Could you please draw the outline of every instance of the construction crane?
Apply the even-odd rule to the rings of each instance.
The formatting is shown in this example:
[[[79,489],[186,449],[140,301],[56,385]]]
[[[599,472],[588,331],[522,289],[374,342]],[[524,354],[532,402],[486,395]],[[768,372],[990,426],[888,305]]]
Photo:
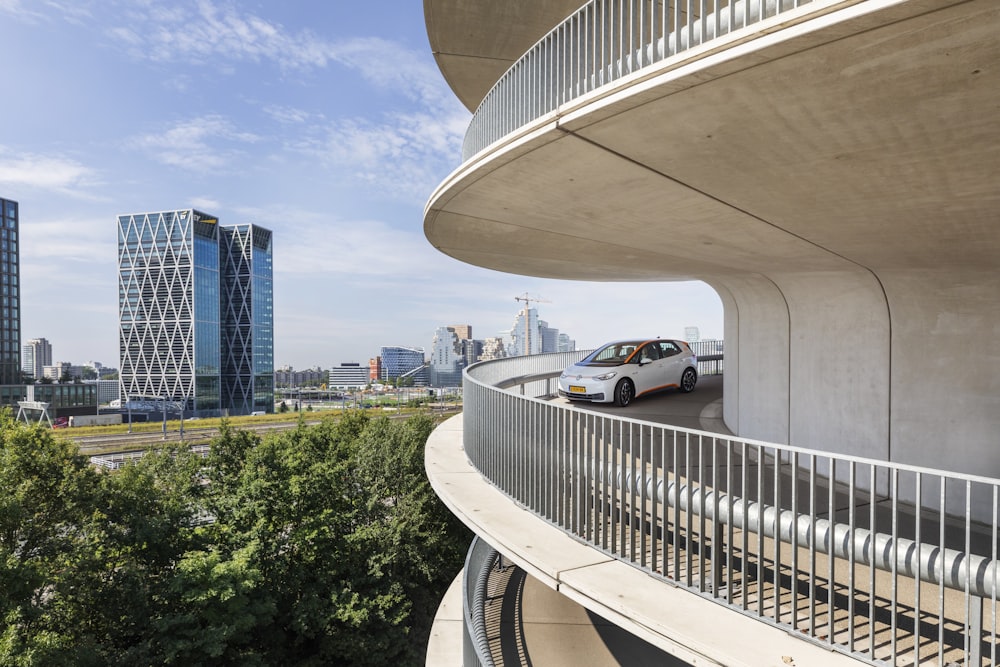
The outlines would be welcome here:
[[[551,301],[538,297],[531,297],[527,291],[523,295],[514,297],[516,301],[523,301],[524,303],[522,314],[524,321],[525,333],[524,344],[522,352],[524,357],[530,354],[529,316],[528,312],[530,302],[543,303],[551,303]]]

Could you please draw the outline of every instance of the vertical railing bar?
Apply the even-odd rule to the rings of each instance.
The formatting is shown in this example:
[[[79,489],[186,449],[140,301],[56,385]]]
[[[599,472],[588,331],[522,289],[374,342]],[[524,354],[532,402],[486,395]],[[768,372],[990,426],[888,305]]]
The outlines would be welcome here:
[[[706,520],[706,498],[707,488],[705,470],[705,448],[703,436],[699,433],[697,437],[698,465],[698,475],[699,519],[698,557],[699,577],[699,582],[698,591],[704,594],[706,586],[706,553],[707,549]]]
[[[827,636],[829,645],[834,645],[834,608],[832,602],[835,598],[835,559],[833,555],[834,539],[834,532],[833,528],[836,524],[836,518],[835,489],[837,460],[832,457],[828,457],[830,469],[828,484],[828,518],[831,525],[827,535],[827,553],[828,573],[827,586],[828,590],[827,599]]]
[[[734,528],[733,514],[735,509],[731,502],[727,502],[730,519],[727,527],[726,550],[726,598],[729,605],[733,605],[733,582],[734,576],[733,572]],[[729,499],[733,498],[733,456],[734,446],[731,439],[727,439],[726,470],[726,491]]]
[[[921,523],[922,519],[922,482],[923,476],[921,472],[917,471],[914,478],[915,485],[914,522],[914,532],[915,550],[918,555],[923,552]],[[925,568],[921,558],[917,558],[917,575],[914,581],[914,627],[913,636],[918,639],[921,635],[922,614],[921,609],[921,596],[922,582]]]
[[[746,524],[741,532],[741,548],[742,570],[741,574],[742,592],[742,610],[747,612],[749,603],[749,560],[749,537],[750,527],[747,522],[749,498],[749,470],[748,447],[746,441],[741,441],[741,495],[742,515]]]
[[[601,482],[599,478],[600,469],[594,470],[592,486],[588,492],[589,496],[586,511],[586,540],[596,546],[596,505],[599,500]],[[585,456],[588,461],[595,462],[597,457],[596,448],[596,424],[599,417],[597,414],[589,414],[587,423],[588,427]]]
[[[816,504],[816,486],[817,482],[816,454],[809,454],[809,528],[809,591],[808,614],[809,623],[808,636],[812,638],[816,637],[816,625],[815,621],[817,580],[816,565],[816,525],[817,521]]]
[[[781,554],[781,527],[780,523],[781,493],[781,483],[780,478],[782,463],[782,452],[776,447],[773,448],[774,456],[774,466],[772,482],[773,506],[774,510],[773,515],[774,549],[772,597],[774,604],[774,622],[781,624],[780,608]]]
[[[623,436],[624,422],[619,420],[612,428],[612,445],[610,459],[615,472],[609,475],[611,488],[609,499],[610,511],[609,515],[610,523],[609,529],[611,540],[610,547],[611,553],[618,553],[619,540],[617,534],[619,527],[619,520],[618,513],[619,475],[617,471],[621,470],[621,457],[619,453]]]
[[[635,524],[640,511],[637,507],[636,496],[637,476],[635,442],[630,442],[629,462],[630,472],[628,487],[629,487],[629,561],[634,564],[637,560],[636,555],[637,532],[638,528]],[[638,426],[640,446],[643,437],[644,427]]]
[[[973,646],[981,641],[981,622],[975,623],[977,615],[981,620],[981,612],[982,608],[981,601],[977,604],[978,610],[973,610],[973,597],[970,590],[971,578],[970,560],[967,556],[964,560],[964,588],[963,597],[966,617],[964,625],[965,644],[964,649],[964,659],[966,664],[973,664],[975,654]],[[965,519],[964,534],[966,555],[971,554],[971,523],[972,509],[971,505],[972,493],[972,484],[970,480],[966,480],[965,489]],[[979,628],[979,635],[974,636],[978,624]]]
[[[898,621],[899,611],[898,600],[899,578],[898,571],[899,527],[898,523],[899,511],[898,501],[899,489],[899,469],[893,466],[889,468],[891,477],[891,514],[892,518],[891,527],[892,540],[891,585],[891,664],[897,664],[898,642]],[[871,602],[874,603],[874,590]],[[875,564],[873,559],[871,568]]]
[[[869,657],[875,657],[875,613],[876,579],[877,572],[872,560],[869,566],[869,608],[868,621],[869,643]],[[877,518],[876,514],[877,496],[876,492],[877,472],[875,465],[869,465],[869,527],[873,535],[875,535]],[[874,558],[874,549],[871,557]]]
[[[641,565],[644,569],[648,567],[649,561],[647,552],[652,534],[653,524],[649,524],[650,528],[647,528],[646,508],[650,501],[650,495],[647,482],[647,471],[650,467],[647,459],[651,457],[653,442],[654,427],[650,426],[649,431],[649,437],[642,442],[640,450],[641,461],[641,473],[639,478],[641,482],[641,495],[640,504],[642,508],[640,516],[641,560]]]
[[[945,624],[944,597],[944,584],[945,576],[943,559],[938,559],[939,581],[938,624],[938,664],[944,664],[944,628]],[[939,523],[939,547],[940,553],[944,553],[945,545],[946,496],[947,478],[940,475],[940,490],[938,519]]]
[[[991,599],[991,619],[990,664],[997,665],[997,568],[994,566],[992,574]],[[992,551],[991,556],[994,563],[998,557],[998,523],[1000,523],[1000,517],[998,517],[998,486],[994,483],[992,487],[993,514],[992,517]]]
[[[604,433],[605,417],[595,415],[594,443],[595,459],[599,459],[598,468],[594,475],[595,483],[594,490],[595,504],[593,512],[595,519],[594,545],[606,550],[607,546],[606,512],[607,484],[607,477],[613,471],[613,467],[606,455]]]
[[[856,507],[857,495],[856,484],[857,464],[853,461],[849,461],[848,503],[849,543],[852,547],[848,551],[848,627],[847,648],[852,654],[855,650],[855,602],[856,580],[856,555],[853,546],[855,537],[857,533],[856,514]],[[870,562],[874,561],[869,557]],[[831,601],[835,598],[831,597]]]
[[[655,573],[658,561],[657,556],[657,548],[662,549],[662,531],[664,527],[660,520],[660,497],[659,489],[660,476],[657,469],[662,467],[663,461],[661,456],[659,467],[656,463],[657,457],[655,446],[657,438],[653,437],[650,444],[650,460],[649,464],[651,483],[650,503],[651,507],[650,526],[650,571]],[[660,450],[663,442],[662,427],[656,427],[659,434]],[[657,540],[658,526],[661,540]]]
[[[718,463],[718,441],[715,437],[711,437],[712,487],[712,536],[711,563],[711,572],[712,596],[717,599],[719,595],[721,556],[721,524],[719,520],[719,493],[720,489]]]
[[[679,583],[681,579],[680,570],[681,557],[680,548],[680,543],[681,503],[680,504],[681,483],[681,479],[679,463],[679,446],[677,441],[678,433],[674,429],[672,440],[672,459],[673,487],[675,496],[674,509],[674,519],[672,529],[673,534],[672,547],[673,553],[674,575],[673,580]]]
[[[799,456],[798,452],[793,452],[791,464],[791,499],[792,519],[790,535],[791,539],[791,614],[790,625],[793,631],[797,630],[798,610],[799,604],[798,600],[799,590],[798,582],[799,576],[798,541],[798,533],[797,529],[799,512],[798,497],[798,484]]]
[[[691,552],[693,541],[693,522],[691,509],[692,507],[691,468],[690,447],[690,433],[684,433],[685,451],[685,460],[684,464],[685,470],[685,493],[687,510],[685,514],[685,584],[687,588],[692,588],[692,573],[693,561]]]
[[[763,527],[765,518],[763,509],[765,505],[764,484],[764,468],[765,454],[763,445],[757,445],[757,502],[759,510],[757,524],[757,588],[758,616],[764,618],[764,576],[766,549],[764,541],[764,531]]]
[[[662,523],[661,540],[661,557],[662,561],[661,572],[664,578],[669,578],[668,565],[669,567],[668,556],[670,545],[667,534],[669,521],[669,501],[667,496],[670,479],[669,471],[667,462],[668,448],[667,438],[668,432],[667,428],[662,428],[661,431],[660,459],[661,463],[661,480],[663,491]]]

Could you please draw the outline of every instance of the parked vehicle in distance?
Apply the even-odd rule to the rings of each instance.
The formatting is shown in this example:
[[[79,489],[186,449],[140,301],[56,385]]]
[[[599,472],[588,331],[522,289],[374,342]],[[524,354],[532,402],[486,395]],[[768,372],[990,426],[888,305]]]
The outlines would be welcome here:
[[[571,400],[598,402],[612,402],[621,407],[629,405],[634,398],[667,388],[676,388],[685,393],[692,391],[697,383],[697,357],[686,342],[670,339],[634,339],[608,343],[578,362],[568,367],[562,374],[558,382],[559,395]]]

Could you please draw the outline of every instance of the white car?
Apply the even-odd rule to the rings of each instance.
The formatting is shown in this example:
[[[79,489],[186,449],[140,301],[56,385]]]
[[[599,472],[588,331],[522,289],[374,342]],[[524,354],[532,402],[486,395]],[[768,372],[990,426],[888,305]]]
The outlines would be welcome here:
[[[568,399],[596,402],[613,402],[619,406],[627,406],[634,398],[667,388],[676,388],[685,393],[694,390],[697,380],[697,358],[687,343],[678,340],[662,339],[635,339],[606,344],[564,371],[559,380],[559,395]]]

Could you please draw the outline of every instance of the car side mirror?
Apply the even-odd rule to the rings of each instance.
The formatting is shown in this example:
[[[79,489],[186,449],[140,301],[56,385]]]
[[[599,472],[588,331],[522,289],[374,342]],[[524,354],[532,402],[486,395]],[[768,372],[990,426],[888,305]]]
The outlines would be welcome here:
[[[640,358],[639,365],[643,365],[647,364],[652,363],[652,359],[644,356],[644,357]]]

